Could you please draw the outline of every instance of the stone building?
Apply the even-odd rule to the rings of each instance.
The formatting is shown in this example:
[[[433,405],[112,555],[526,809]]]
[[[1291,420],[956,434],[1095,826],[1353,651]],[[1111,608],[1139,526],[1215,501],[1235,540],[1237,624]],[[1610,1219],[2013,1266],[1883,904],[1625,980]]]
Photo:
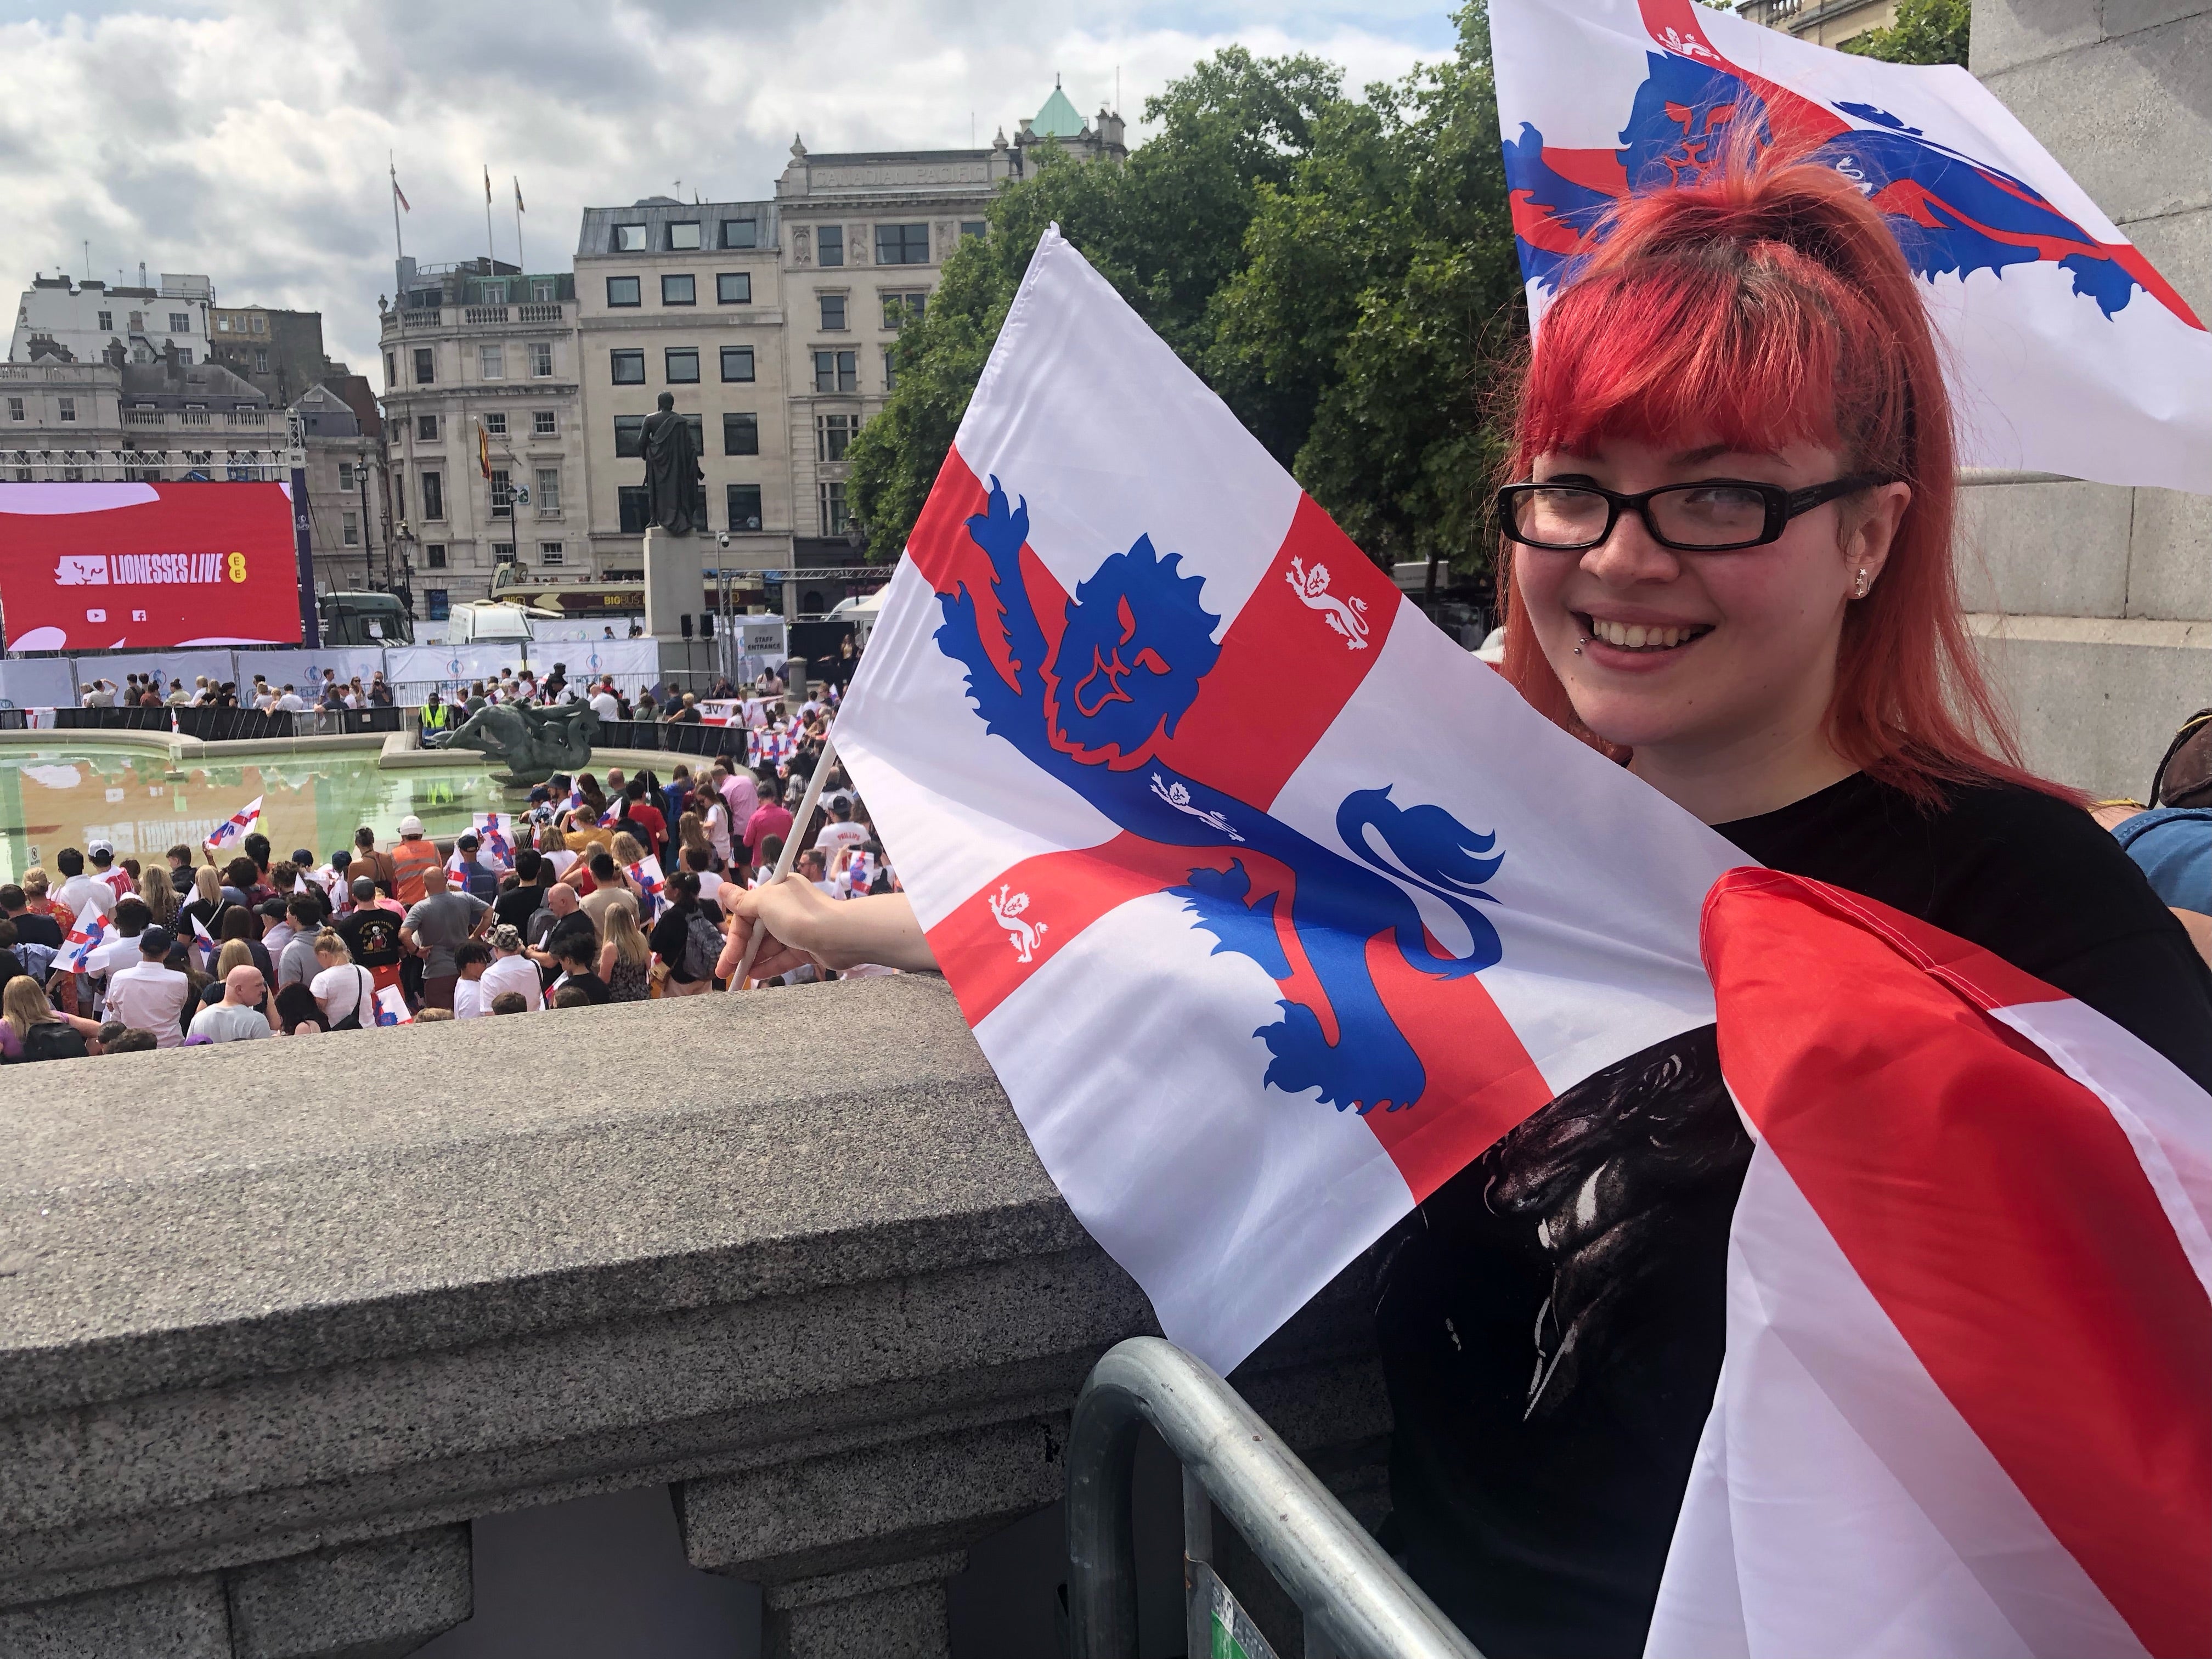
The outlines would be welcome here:
[[[421,617],[441,620],[452,605],[489,596],[495,565],[510,559],[554,569],[590,568],[575,282],[571,273],[532,274],[483,258],[447,265],[422,266],[404,257],[397,264],[397,301],[380,307],[390,507],[404,572],[411,572]]]
[[[87,363],[106,361],[118,349],[125,362],[148,365],[173,350],[187,366],[208,360],[214,286],[204,275],[161,273],[159,288],[144,284],[143,266],[138,287],[113,286],[93,278],[76,283],[64,274],[36,277],[20,300],[7,361],[21,364],[46,359]]]
[[[356,591],[391,585],[399,574],[389,523],[381,425],[365,423],[352,404],[331,386],[318,384],[290,405],[302,441],[313,568],[318,592]]]
[[[2212,499],[2173,491],[2081,483],[2018,483],[1966,489],[1961,520],[1969,607],[1997,678],[2018,719],[2030,766],[2100,796],[2141,796],[2155,761],[2182,718],[2212,702]],[[1971,67],[2203,318],[2212,318],[2212,5],[2206,0],[1973,0]]]
[[[1796,35],[1814,44],[1838,47],[1873,29],[1892,27],[1896,20],[1896,0],[1739,0],[1735,10],[1747,20]]]
[[[290,404],[313,386],[350,373],[346,365],[331,362],[325,351],[321,313],[260,307],[210,307],[207,356],[263,389],[276,404]]]
[[[287,419],[261,392],[217,364],[184,363],[181,348],[156,362],[65,362],[46,358],[30,363],[0,365],[0,482],[163,481],[191,478],[251,480],[282,477],[287,455]]]

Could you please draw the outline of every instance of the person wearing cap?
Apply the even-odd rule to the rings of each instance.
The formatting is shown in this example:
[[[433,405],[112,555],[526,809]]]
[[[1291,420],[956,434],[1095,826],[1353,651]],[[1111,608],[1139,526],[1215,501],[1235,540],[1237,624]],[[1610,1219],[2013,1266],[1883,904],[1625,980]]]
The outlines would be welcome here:
[[[455,850],[446,866],[450,878],[481,899],[490,902],[498,895],[500,878],[505,867],[481,855],[481,841],[473,832],[463,832],[455,841]]]
[[[420,818],[411,815],[404,817],[398,827],[401,841],[390,855],[395,872],[395,894],[402,904],[411,908],[425,896],[425,875],[433,869],[442,874],[442,861],[434,844],[425,836]]]
[[[125,872],[114,866],[115,854],[112,843],[105,840],[95,839],[88,843],[87,852],[94,867],[93,875],[94,879],[106,883],[117,899],[134,895],[136,883]]]
[[[521,931],[509,925],[495,927],[490,936],[492,959],[482,978],[480,992],[483,1006],[488,1009],[495,997],[507,991],[522,994],[529,1012],[543,1010],[542,978],[536,965],[525,953]]]
[[[158,1048],[181,1047],[184,1037],[181,1018],[189,998],[190,983],[186,975],[168,967],[167,959],[176,942],[173,933],[166,927],[147,927],[135,939],[137,961],[111,971],[104,1005],[107,1018],[154,1034]]]

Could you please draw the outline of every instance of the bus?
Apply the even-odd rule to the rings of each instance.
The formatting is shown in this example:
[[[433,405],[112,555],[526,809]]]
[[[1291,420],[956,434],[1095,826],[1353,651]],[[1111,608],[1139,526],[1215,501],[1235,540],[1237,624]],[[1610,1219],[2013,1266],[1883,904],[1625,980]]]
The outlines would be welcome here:
[[[641,572],[613,574],[600,577],[568,577],[533,572],[518,562],[500,563],[492,578],[491,598],[581,621],[642,618],[645,611],[645,584]],[[763,589],[759,576],[749,574],[732,581],[728,600],[736,611],[762,603]],[[707,578],[698,610],[701,614],[719,615],[724,600],[714,577]]]
[[[323,594],[317,600],[321,641],[324,645],[371,647],[414,643],[413,619],[397,595],[381,592],[343,592]]]

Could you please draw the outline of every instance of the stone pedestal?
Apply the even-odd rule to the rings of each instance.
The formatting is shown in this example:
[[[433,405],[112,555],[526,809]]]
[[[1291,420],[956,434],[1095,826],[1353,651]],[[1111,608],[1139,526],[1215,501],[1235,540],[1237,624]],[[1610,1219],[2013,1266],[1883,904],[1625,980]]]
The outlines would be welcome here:
[[[695,618],[703,601],[705,538],[696,533],[679,537],[658,527],[647,529],[644,538],[645,629],[654,638],[672,640],[683,638],[682,617],[690,613]]]

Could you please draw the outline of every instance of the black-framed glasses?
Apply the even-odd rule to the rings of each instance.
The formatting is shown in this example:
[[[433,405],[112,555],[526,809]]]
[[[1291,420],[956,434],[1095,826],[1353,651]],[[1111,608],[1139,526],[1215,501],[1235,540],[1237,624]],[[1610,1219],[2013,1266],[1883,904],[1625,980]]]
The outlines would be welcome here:
[[[1671,550],[1707,552],[1741,550],[1777,541],[1791,520],[1828,502],[1886,481],[1877,476],[1856,475],[1794,491],[1776,483],[1717,478],[1662,487],[1629,495],[1581,483],[1525,483],[1504,486],[1497,494],[1497,515],[1503,534],[1516,543],[1548,550],[1582,551],[1600,545],[1610,537],[1623,511],[1637,513],[1655,540]]]

